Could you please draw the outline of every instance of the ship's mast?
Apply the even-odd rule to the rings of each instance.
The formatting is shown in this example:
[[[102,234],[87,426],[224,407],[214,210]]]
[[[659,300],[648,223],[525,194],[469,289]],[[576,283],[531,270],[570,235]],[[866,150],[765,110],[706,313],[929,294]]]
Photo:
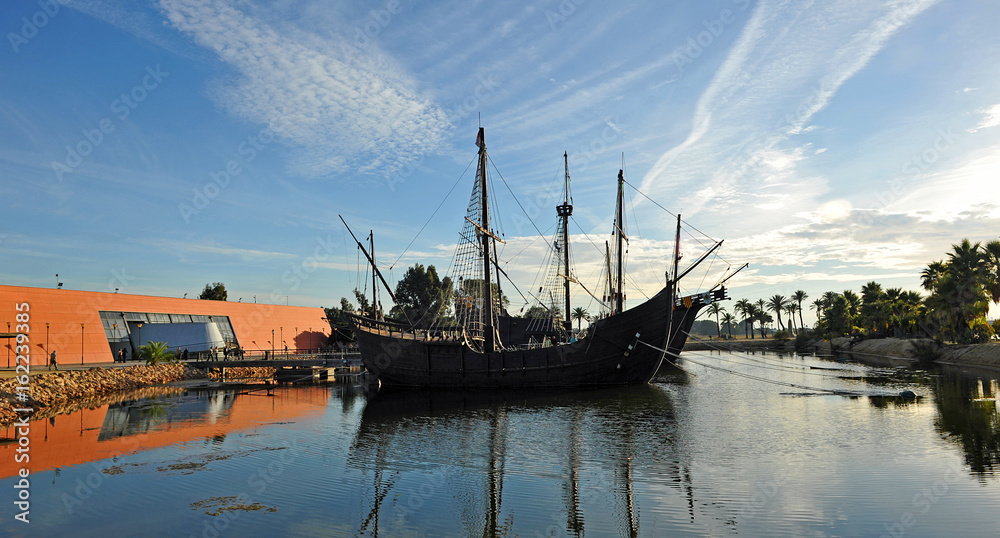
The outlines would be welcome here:
[[[615,313],[620,313],[624,310],[623,305],[623,249],[624,233],[623,210],[623,188],[624,182],[623,171],[621,168],[618,175],[617,206],[616,227],[617,239],[617,278],[615,296]]]
[[[572,214],[573,207],[570,202],[569,185],[570,178],[568,170],[568,154],[564,151],[565,177],[565,199],[563,204],[557,207],[557,215],[562,218],[563,238],[563,258],[565,294],[565,308],[563,325],[568,332],[572,332],[570,289],[569,248],[568,219]]]
[[[479,150],[480,185],[481,195],[481,237],[483,253],[484,275],[484,283],[485,289],[483,294],[484,320],[484,352],[487,353],[496,351],[495,330],[493,323],[493,306],[491,272],[491,261],[490,249],[491,237],[489,223],[489,215],[487,173],[487,156],[484,132],[484,128],[480,127],[477,139]]]
[[[380,318],[379,313],[378,299],[376,279],[376,272],[373,268],[372,274],[372,284],[373,288],[372,295],[372,318],[377,320]],[[370,230],[370,240],[371,262],[374,269],[376,263],[375,260],[375,254],[373,234],[373,230]]]

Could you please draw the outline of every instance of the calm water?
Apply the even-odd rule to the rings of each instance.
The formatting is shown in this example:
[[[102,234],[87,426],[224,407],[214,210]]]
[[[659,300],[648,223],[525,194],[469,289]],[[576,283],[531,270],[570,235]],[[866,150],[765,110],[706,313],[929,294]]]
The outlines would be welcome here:
[[[0,445],[5,498],[0,534],[40,536],[166,535],[171,536],[305,535],[310,536],[724,536],[997,536],[1000,531],[1000,430],[995,375],[877,366],[823,358],[768,354],[690,353],[682,363],[686,373],[661,375],[650,386],[554,395],[367,393],[362,387],[314,386],[244,393],[171,391],[31,423],[30,525],[14,520],[14,445]],[[914,403],[880,395],[912,390],[922,397]],[[817,392],[811,388],[845,391],[846,396]]]

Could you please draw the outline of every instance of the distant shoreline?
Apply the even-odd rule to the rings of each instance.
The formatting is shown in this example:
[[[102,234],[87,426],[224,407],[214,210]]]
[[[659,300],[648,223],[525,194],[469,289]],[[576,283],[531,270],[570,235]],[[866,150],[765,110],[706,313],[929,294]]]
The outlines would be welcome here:
[[[935,364],[974,367],[1000,370],[1000,343],[994,342],[967,345],[949,344],[936,344],[931,339],[900,339],[896,338],[868,339],[852,344],[850,338],[842,337],[831,340],[817,341],[806,346],[807,351],[852,353],[912,361],[922,361]],[[777,341],[772,338],[744,339],[712,339],[689,340],[683,349],[686,351],[754,351],[763,350],[786,351],[796,351],[794,340]]]

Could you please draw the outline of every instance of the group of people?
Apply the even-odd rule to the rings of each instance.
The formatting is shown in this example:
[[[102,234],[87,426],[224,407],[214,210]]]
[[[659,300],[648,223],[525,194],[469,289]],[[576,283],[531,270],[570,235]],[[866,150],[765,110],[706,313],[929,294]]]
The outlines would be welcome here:
[[[207,360],[212,361],[219,360],[220,351],[224,361],[232,359],[237,360],[243,358],[243,352],[242,348],[235,347],[213,346],[208,350],[208,355]],[[187,361],[192,357],[187,347],[182,349],[178,346],[176,354],[179,359],[183,361]]]

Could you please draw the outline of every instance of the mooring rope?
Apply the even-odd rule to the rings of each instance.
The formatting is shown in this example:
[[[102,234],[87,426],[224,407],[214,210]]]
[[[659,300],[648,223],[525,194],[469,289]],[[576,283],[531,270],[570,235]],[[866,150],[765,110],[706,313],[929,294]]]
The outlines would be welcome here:
[[[740,372],[700,362],[686,356],[684,360],[703,367],[766,383],[837,395],[858,396],[872,395],[873,394],[863,392],[839,389],[828,389],[788,382],[779,381]],[[639,343],[665,354],[676,358],[681,358],[679,354],[675,354],[666,349],[660,348],[642,340],[638,340]],[[884,396],[896,395],[894,394],[880,394]]]

